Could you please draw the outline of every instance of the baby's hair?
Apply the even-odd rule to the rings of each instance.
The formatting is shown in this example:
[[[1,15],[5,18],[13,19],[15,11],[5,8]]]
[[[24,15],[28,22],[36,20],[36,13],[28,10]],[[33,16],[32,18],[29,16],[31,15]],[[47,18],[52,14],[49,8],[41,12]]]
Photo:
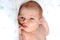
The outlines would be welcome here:
[[[43,11],[40,5],[35,1],[29,1],[24,3],[20,6],[18,15],[19,17],[21,9],[25,7],[26,8],[31,8],[38,9],[39,10],[39,14],[42,18],[42,11]],[[41,13],[40,14],[40,12],[41,12]]]

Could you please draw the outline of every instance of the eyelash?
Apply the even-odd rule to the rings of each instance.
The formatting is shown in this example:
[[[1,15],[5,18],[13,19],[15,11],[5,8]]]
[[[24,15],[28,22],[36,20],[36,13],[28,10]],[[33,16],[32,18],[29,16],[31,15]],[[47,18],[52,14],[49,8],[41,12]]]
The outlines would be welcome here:
[[[22,19],[26,19],[24,17],[20,17]]]
[[[34,18],[29,18],[32,20],[34,20]]]
[[[23,17],[19,17],[24,20],[26,19]],[[30,18],[29,20],[34,20],[34,18]]]
[[[25,17],[21,17],[19,18],[23,18]]]

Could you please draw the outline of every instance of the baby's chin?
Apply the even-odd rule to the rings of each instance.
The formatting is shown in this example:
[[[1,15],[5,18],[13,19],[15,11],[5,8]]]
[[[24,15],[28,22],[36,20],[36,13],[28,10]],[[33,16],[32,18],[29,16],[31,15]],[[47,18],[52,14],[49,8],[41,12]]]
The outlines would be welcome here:
[[[21,31],[26,32],[32,32],[32,30],[26,29],[22,28],[24,29],[21,29]]]
[[[36,30],[28,29],[23,29],[23,31],[30,33],[34,32]]]

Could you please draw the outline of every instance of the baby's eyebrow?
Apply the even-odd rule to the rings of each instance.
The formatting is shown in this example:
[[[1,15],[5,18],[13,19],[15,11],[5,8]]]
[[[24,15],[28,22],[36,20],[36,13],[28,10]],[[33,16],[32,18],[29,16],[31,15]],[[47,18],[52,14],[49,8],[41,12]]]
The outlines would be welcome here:
[[[21,18],[24,18],[22,15]]]

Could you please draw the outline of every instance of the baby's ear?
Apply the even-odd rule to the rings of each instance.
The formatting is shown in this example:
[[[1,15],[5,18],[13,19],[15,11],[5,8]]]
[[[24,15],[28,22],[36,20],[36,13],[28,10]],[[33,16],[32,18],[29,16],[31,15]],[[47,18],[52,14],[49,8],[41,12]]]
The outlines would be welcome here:
[[[45,19],[43,18],[41,18],[40,21],[41,27],[43,30],[44,35],[47,36],[49,32],[48,24],[47,23]]]

